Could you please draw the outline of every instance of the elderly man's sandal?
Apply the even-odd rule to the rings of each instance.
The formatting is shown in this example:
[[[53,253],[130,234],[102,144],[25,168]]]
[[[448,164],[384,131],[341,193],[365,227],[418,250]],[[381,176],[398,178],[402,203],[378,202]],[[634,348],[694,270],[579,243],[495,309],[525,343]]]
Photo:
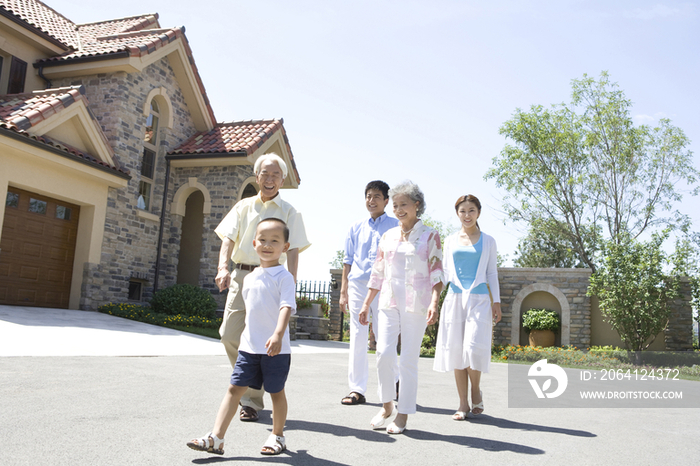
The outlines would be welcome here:
[[[201,438],[194,439],[189,442],[187,442],[187,446],[193,450],[204,451],[214,454],[223,455],[224,453],[223,447],[224,439],[220,439],[211,432]]]
[[[363,404],[367,401],[364,395],[357,392],[352,392],[341,400],[341,404],[346,405],[354,405]]]

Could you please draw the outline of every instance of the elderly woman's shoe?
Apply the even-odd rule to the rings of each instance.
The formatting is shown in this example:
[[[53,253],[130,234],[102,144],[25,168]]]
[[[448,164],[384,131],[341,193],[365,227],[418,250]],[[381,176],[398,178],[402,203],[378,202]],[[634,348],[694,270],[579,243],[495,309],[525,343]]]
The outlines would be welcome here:
[[[370,425],[371,429],[379,429],[383,427],[388,423],[396,416],[397,412],[396,407],[392,405],[392,411],[385,418],[383,409],[371,420]]]
[[[389,434],[401,434],[405,431],[406,427],[407,426],[400,427],[395,424],[395,422],[393,422],[387,427],[386,432]]]

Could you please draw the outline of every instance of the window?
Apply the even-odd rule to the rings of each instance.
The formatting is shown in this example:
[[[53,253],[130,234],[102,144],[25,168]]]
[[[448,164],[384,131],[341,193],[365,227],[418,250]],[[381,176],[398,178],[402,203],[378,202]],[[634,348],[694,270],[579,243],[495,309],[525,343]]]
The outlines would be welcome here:
[[[45,215],[47,208],[47,201],[38,200],[33,198],[30,198],[29,208],[29,212]]]
[[[58,219],[66,220],[70,220],[71,218],[71,208],[65,207],[66,206],[57,205],[56,209],[56,213],[55,217]]]
[[[7,193],[6,202],[6,207],[12,207],[17,208],[19,204],[19,194],[17,193],[9,192]]]
[[[158,135],[158,130],[160,114],[157,102],[152,100],[150,106],[150,110],[146,122],[146,127],[143,142],[144,147],[141,168],[141,180],[139,183],[139,195],[137,205],[138,208],[144,210],[150,210],[151,206],[152,189],[155,176],[156,160],[159,140]]]
[[[142,300],[142,294],[143,282],[135,280],[129,280],[128,298],[129,300],[140,301]]]
[[[7,92],[9,94],[15,94],[24,92],[25,79],[26,77],[27,63],[13,56],[11,63],[9,77]]]

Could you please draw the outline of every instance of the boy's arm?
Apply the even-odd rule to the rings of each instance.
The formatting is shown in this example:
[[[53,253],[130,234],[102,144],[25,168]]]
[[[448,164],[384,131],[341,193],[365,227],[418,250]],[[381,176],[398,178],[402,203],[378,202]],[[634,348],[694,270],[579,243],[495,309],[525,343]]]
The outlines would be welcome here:
[[[287,328],[292,311],[290,306],[283,306],[280,311],[276,328],[273,334],[266,343],[267,354],[270,356],[274,356],[280,353],[285,332]]]

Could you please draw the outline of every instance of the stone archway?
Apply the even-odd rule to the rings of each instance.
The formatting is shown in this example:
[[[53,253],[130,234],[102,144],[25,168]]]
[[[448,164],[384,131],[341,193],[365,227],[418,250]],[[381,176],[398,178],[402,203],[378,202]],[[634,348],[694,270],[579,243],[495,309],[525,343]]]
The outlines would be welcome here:
[[[518,346],[521,326],[522,303],[527,296],[535,292],[541,291],[551,294],[559,302],[561,309],[561,346],[570,345],[570,331],[571,309],[567,298],[562,291],[550,284],[540,283],[534,283],[525,287],[519,291],[514,300],[512,305],[511,334],[511,344]]]

